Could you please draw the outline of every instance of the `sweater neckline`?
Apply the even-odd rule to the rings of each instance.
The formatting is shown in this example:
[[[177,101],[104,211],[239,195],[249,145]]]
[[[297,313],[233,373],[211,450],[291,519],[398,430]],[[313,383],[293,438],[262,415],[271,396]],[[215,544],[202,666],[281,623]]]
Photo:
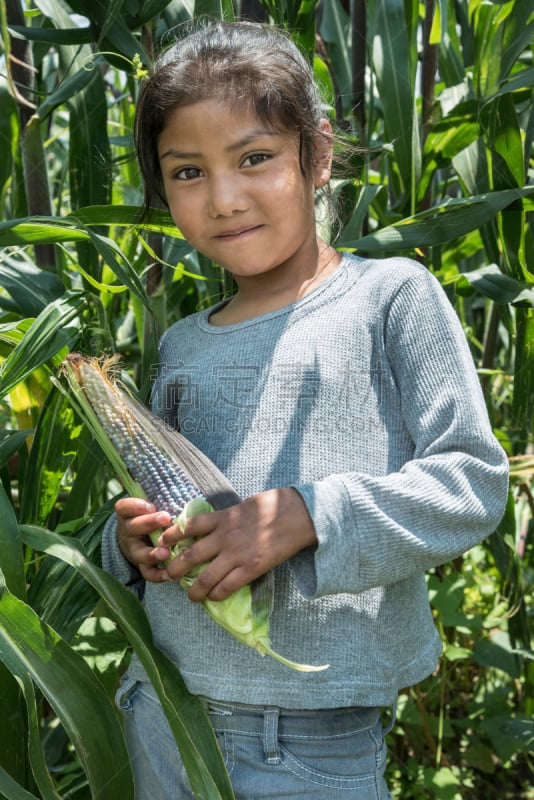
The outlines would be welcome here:
[[[266,323],[278,317],[291,314],[305,306],[317,303],[319,296],[323,302],[326,297],[336,294],[344,288],[348,278],[348,270],[349,262],[360,261],[363,260],[351,254],[343,253],[342,258],[336,270],[314,289],[303,297],[290,304],[277,309],[240,322],[226,325],[214,325],[209,320],[210,316],[225,305],[228,301],[224,300],[198,313],[197,318],[197,323],[202,330],[214,334],[223,334],[233,332],[248,327]]]

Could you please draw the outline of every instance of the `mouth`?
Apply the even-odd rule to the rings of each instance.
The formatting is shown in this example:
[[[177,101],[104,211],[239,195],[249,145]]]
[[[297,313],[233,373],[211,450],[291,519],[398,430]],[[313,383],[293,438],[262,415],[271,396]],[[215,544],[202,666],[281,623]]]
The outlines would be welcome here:
[[[261,228],[261,225],[254,225],[226,231],[218,234],[213,238],[215,238],[220,241],[233,241],[237,240],[242,239],[255,232]]]

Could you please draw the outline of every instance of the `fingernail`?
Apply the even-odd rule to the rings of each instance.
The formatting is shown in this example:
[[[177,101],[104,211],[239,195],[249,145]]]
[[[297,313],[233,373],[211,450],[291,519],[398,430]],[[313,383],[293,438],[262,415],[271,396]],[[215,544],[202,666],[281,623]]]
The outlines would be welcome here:
[[[168,524],[169,520],[169,515],[165,512],[160,512],[156,517],[156,521],[160,524],[164,524],[164,525]]]

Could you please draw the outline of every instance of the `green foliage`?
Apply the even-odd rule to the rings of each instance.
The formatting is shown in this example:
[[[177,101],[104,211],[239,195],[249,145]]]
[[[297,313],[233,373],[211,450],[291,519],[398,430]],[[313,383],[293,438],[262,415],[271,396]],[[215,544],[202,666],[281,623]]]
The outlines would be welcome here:
[[[164,210],[139,223],[142,194],[133,152],[132,125],[139,84],[154,54],[181,24],[202,14],[233,20],[250,4],[221,0],[159,0],[88,4],[75,0],[0,0],[1,43],[0,112],[0,709],[0,795],[7,798],[133,796],[122,731],[111,699],[132,648],[143,654],[201,798],[233,796],[204,719],[173,668],[152,643],[144,612],[133,596],[98,569],[100,534],[120,488],[101,454],[50,381],[70,348],[92,355],[120,353],[143,399],[148,396],[157,340],[166,326],[229,290],[218,267],[190,249]],[[461,320],[479,370],[493,427],[511,459],[511,492],[506,518],[488,541],[428,577],[429,592],[445,651],[437,674],[402,695],[390,743],[388,775],[395,798],[406,800],[525,800],[532,797],[534,683],[532,586],[534,577],[532,424],[534,411],[533,48],[534,16],[530,0],[437,0],[423,4],[402,0],[264,2],[267,21],[287,28],[313,63],[331,118],[344,133],[364,146],[347,172],[333,182],[342,220],[338,246],[381,256],[399,252],[421,260],[441,280]]]

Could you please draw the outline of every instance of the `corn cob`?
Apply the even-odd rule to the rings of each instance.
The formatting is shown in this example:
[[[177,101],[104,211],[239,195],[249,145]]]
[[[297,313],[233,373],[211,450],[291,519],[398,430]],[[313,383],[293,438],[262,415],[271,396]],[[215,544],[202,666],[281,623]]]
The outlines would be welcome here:
[[[103,449],[127,492],[133,496],[145,497],[159,510],[167,510],[183,530],[187,518],[195,514],[221,509],[240,502],[239,496],[218,468],[184,437],[153,414],[110,377],[113,361],[102,364],[98,360],[71,353],[61,368],[70,386],[69,398]],[[272,649],[269,633],[269,621],[274,593],[274,575],[271,571],[222,601],[203,600],[202,604],[209,616],[242,643],[255,649],[262,655],[269,655],[286,665],[300,671],[318,671],[328,667],[299,664],[285,658]],[[206,564],[196,567],[179,582],[188,589]],[[178,543],[171,554],[171,559],[192,543],[189,539]],[[155,545],[160,535],[157,531],[151,538]]]

